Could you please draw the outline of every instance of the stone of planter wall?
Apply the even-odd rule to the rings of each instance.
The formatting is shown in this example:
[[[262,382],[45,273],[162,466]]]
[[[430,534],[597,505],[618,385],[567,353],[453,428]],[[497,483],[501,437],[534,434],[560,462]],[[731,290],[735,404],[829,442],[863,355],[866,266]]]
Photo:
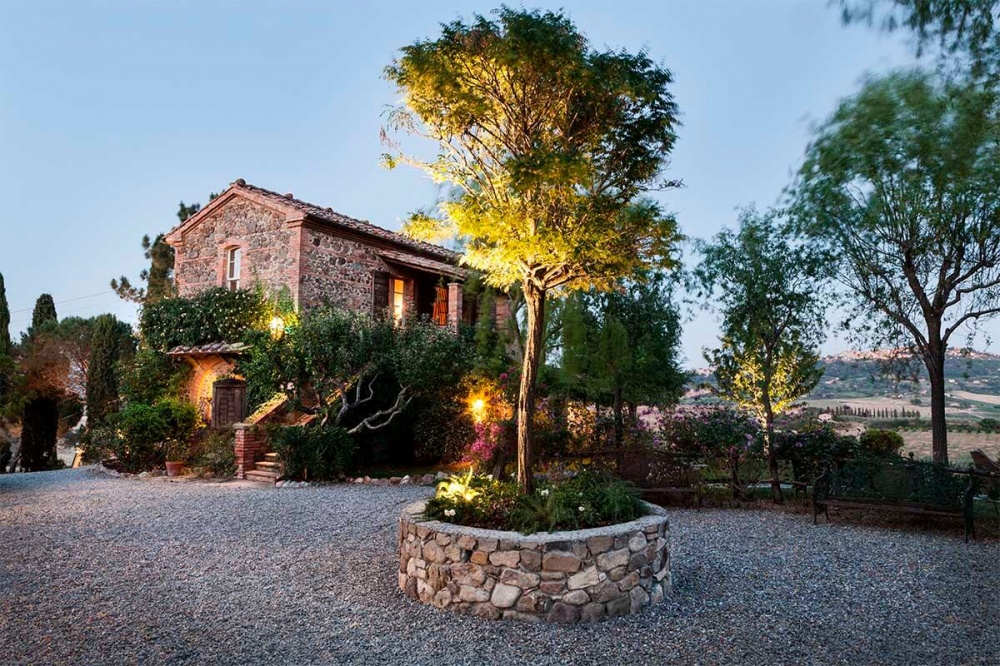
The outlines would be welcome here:
[[[523,535],[513,532],[471,528],[424,518],[425,501],[405,506],[400,517],[398,541],[400,557],[398,584],[405,594],[423,603],[488,619],[510,619],[567,623],[587,622],[633,613],[648,605],[659,603],[670,590],[669,524],[664,509],[647,503],[648,514],[634,521],[606,527],[574,531]]]

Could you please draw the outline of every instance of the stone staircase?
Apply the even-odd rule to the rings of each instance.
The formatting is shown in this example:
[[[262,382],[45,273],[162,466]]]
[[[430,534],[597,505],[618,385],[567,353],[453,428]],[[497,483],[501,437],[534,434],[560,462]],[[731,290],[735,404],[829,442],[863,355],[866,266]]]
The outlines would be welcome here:
[[[266,453],[263,461],[256,462],[253,470],[247,471],[245,475],[246,479],[259,482],[263,482],[272,484],[276,482],[281,470],[280,462],[276,453]]]

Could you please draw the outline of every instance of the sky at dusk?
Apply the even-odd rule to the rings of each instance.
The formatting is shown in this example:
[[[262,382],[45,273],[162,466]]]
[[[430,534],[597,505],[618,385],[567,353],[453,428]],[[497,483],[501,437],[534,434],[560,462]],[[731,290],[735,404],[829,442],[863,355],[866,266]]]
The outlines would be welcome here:
[[[403,168],[388,172],[379,165],[379,131],[386,106],[397,100],[380,72],[402,45],[439,33],[438,23],[494,8],[496,2],[450,1],[339,3],[298,0],[226,2],[172,0],[0,0],[0,233],[0,272],[5,276],[15,335],[27,326],[35,298],[44,291],[54,295],[60,317],[111,312],[134,322],[135,309],[109,292],[109,279],[124,274],[134,279],[145,264],[139,239],[173,227],[178,201],[200,202],[239,178],[396,230],[409,212],[434,202],[436,187],[420,172]],[[689,237],[708,237],[736,220],[735,208],[753,202],[763,208],[779,202],[802,156],[812,124],[826,118],[839,99],[856,91],[863,75],[913,63],[903,36],[885,36],[861,26],[844,27],[826,0],[662,0],[649,2],[564,0],[556,3],[534,2],[527,6],[564,8],[595,46],[647,51],[675,74],[673,90],[683,121],[668,177],[682,179],[686,187],[657,195]],[[682,353],[690,365],[702,365],[701,348],[717,343],[717,326],[711,313],[697,312],[685,324]],[[825,350],[843,349],[844,341],[830,341]]]

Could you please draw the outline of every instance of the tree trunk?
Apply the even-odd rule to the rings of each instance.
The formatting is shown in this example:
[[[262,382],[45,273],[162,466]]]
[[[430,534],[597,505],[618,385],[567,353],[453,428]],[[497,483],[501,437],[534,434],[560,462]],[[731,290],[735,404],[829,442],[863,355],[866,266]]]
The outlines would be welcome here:
[[[527,318],[527,329],[519,390],[517,409],[518,471],[518,482],[521,494],[531,494],[534,489],[533,462],[533,423],[535,407],[535,387],[541,358],[544,323],[545,292],[526,280],[523,287]]]
[[[56,449],[59,414],[59,403],[54,397],[35,397],[25,404],[22,417],[22,437],[19,451],[22,469],[26,471],[41,471],[55,468],[58,459]]]
[[[622,389],[620,385],[616,384],[613,393],[614,440],[616,448],[621,448],[624,434],[624,404],[623,400]]]
[[[771,405],[769,401],[765,401],[764,408],[765,417],[764,430],[764,446],[767,459],[771,485],[773,502],[779,504],[783,503],[783,496],[780,483],[778,465],[775,451],[772,445],[773,435],[774,414]]]
[[[928,326],[928,347],[924,353],[924,361],[927,368],[930,387],[932,442],[932,452],[934,463],[948,465],[947,430],[945,410],[946,404],[946,395],[945,363],[946,345],[940,341],[940,324],[935,325],[929,321]]]

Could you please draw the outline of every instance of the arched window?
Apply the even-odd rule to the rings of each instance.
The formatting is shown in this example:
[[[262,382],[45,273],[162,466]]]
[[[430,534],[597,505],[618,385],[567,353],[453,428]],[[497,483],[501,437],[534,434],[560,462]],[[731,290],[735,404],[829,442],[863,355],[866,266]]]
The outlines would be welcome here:
[[[226,273],[226,285],[230,291],[234,291],[240,289],[240,282],[242,255],[242,251],[240,247],[232,247],[227,250]]]

